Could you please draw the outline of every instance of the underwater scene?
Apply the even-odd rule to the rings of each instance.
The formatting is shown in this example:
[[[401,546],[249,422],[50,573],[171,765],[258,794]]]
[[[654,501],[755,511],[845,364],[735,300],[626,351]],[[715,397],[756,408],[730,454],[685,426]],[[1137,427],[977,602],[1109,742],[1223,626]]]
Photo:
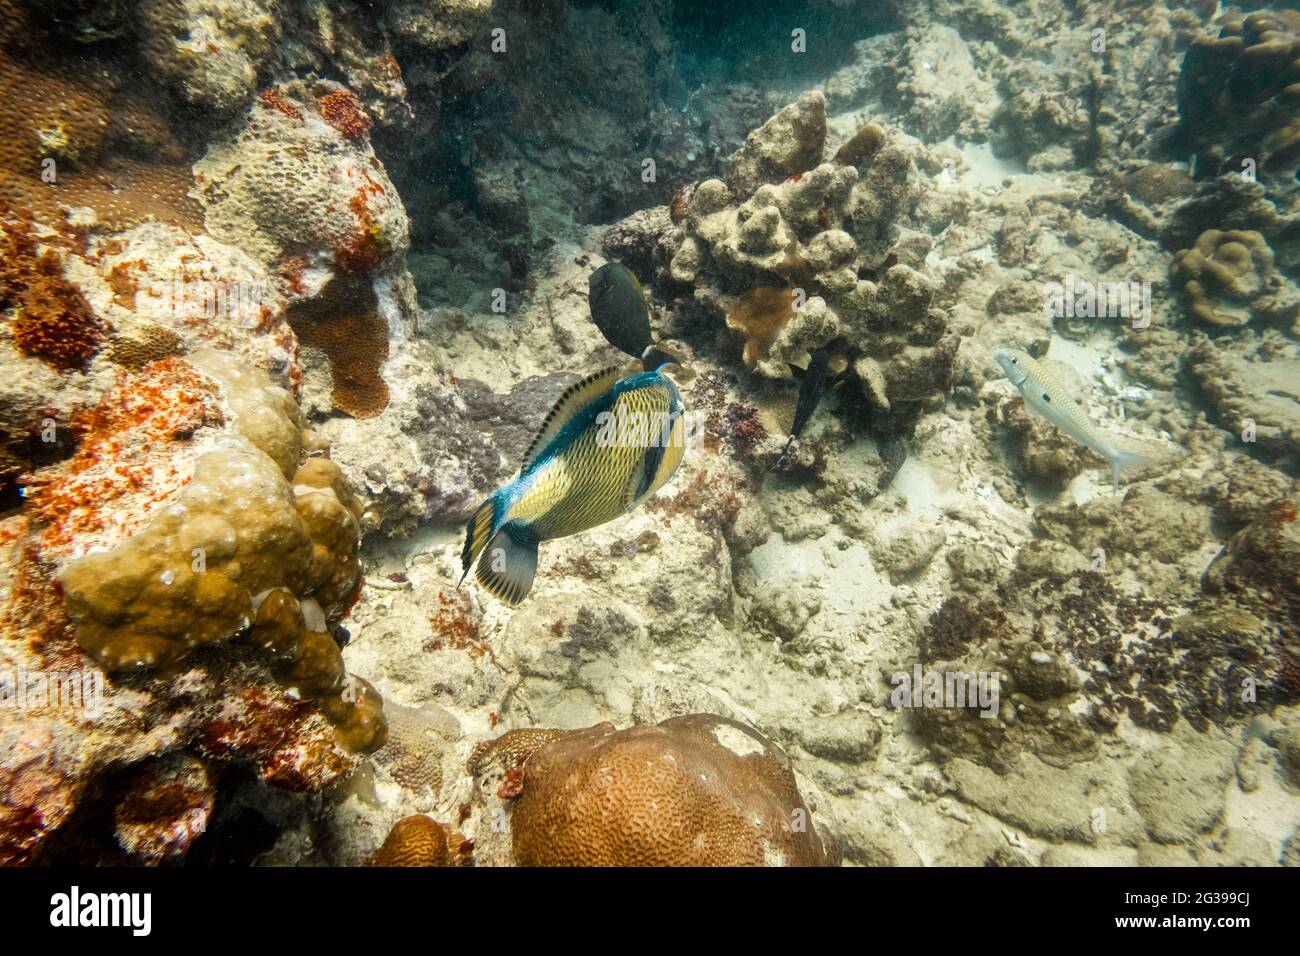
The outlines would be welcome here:
[[[1279,0],[754,0],[0,0],[0,864],[24,867],[497,867],[566,866],[1179,867],[1300,866],[1300,9]]]

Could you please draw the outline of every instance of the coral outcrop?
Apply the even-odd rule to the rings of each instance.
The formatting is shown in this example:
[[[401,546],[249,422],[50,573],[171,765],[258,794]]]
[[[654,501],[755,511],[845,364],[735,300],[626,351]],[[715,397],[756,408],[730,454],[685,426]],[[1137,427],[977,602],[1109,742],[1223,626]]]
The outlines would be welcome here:
[[[1178,103],[1183,137],[1197,155],[1197,169],[1203,175],[1249,172],[1281,197],[1295,195],[1295,168],[1300,156],[1300,88],[1296,84],[1297,63],[1300,59],[1300,14],[1293,10],[1259,10],[1248,14],[1231,9],[1216,19],[1212,28],[1192,38],[1179,78]]]
[[[816,91],[802,96],[755,131],[732,159],[727,180],[704,180],[684,192],[678,224],[666,229],[661,219],[642,220],[637,229],[664,229],[656,238],[634,239],[628,222],[613,233],[608,242],[666,251],[660,270],[670,288],[689,288],[693,306],[726,317],[726,324],[744,335],[743,362],[768,378],[789,378],[789,365],[806,366],[810,350],[836,342],[849,355],[866,401],[883,414],[941,393],[947,388],[957,338],[948,332],[945,314],[933,305],[935,288],[916,268],[915,250],[898,245],[920,185],[917,164],[930,162],[917,142],[867,123],[825,162],[825,99]]]
[[[1288,280],[1275,270],[1272,250],[1260,232],[1237,230],[1210,230],[1201,234],[1192,248],[1179,252],[1171,266],[1171,279],[1180,286],[1186,298],[1188,310],[1197,321],[1211,329],[1237,328],[1255,320],[1291,323],[1300,312],[1300,294]]]
[[[337,272],[358,272],[369,275],[400,269],[409,241],[409,226],[401,200],[369,144],[366,123],[359,104],[346,88],[323,81],[313,84],[294,82],[278,86],[273,97],[260,98],[250,107],[236,135],[227,141],[214,143],[195,166],[197,194],[204,207],[204,226],[213,237],[245,250],[282,277],[290,291],[300,282],[311,295]]]
[[[279,0],[147,0],[135,6],[134,17],[140,52],[160,82],[178,90],[187,102],[218,114],[228,114],[242,108],[252,95],[260,74],[274,57],[281,38],[281,5]]]
[[[190,748],[209,760],[246,762],[266,781],[291,789],[316,790],[351,773],[360,753],[382,745],[385,729],[379,697],[365,681],[347,674],[333,632],[360,590],[360,503],[318,441],[305,431],[292,391],[298,383],[297,344],[267,270],[239,250],[158,222],[79,242],[21,220],[7,220],[4,234],[20,255],[7,261],[3,284],[13,330],[0,338],[5,385],[0,390],[0,417],[7,439],[24,454],[18,507],[0,522],[0,672],[41,675],[40,692],[6,729],[0,856],[9,861],[32,860],[104,774],[128,767],[115,822],[117,844],[135,859],[152,862],[179,857],[203,830],[213,799],[205,769],[182,752]],[[51,289],[95,317],[107,342],[70,368],[50,366],[50,349],[28,355],[20,316]],[[48,340],[66,352],[78,339],[72,324],[51,322]],[[178,787],[191,794],[178,804],[164,797]],[[44,754],[34,761],[25,748],[39,740]]]

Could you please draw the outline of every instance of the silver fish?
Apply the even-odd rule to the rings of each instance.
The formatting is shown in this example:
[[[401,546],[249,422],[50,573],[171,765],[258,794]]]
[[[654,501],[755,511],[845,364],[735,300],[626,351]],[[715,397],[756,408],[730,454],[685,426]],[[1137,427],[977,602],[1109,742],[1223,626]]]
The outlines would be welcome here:
[[[1097,429],[1080,406],[1065,392],[1044,367],[1023,351],[1003,348],[995,353],[995,358],[1004,371],[1007,377],[1023,396],[1027,408],[1043,417],[1081,444],[1107,459],[1110,465],[1114,490],[1118,491],[1121,469],[1148,463],[1150,459],[1146,456],[1117,449],[1110,438]]]

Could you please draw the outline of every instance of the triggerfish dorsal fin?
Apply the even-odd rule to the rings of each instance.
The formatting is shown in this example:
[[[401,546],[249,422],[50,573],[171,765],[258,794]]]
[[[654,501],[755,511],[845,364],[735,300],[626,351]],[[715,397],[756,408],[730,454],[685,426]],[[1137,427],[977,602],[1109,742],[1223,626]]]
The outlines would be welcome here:
[[[476,580],[492,595],[511,607],[517,607],[531,590],[537,567],[539,539],[523,522],[509,521],[495,534],[479,556],[475,569]]]
[[[521,473],[527,471],[536,456],[550,444],[568,422],[578,415],[592,402],[608,394],[623,373],[619,366],[611,366],[590,375],[566,389],[546,417],[536,436],[526,452],[520,467]]]

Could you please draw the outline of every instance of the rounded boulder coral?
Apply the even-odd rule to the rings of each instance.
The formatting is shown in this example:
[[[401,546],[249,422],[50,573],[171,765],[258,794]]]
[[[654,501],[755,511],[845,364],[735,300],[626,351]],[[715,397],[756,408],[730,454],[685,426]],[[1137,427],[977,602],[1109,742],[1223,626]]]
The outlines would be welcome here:
[[[523,786],[512,816],[512,838],[515,863],[528,866],[645,866],[832,865],[835,859],[815,831],[786,756],[776,745],[745,725],[717,715],[693,714],[616,732],[609,723],[569,733],[540,748],[527,759]]]

